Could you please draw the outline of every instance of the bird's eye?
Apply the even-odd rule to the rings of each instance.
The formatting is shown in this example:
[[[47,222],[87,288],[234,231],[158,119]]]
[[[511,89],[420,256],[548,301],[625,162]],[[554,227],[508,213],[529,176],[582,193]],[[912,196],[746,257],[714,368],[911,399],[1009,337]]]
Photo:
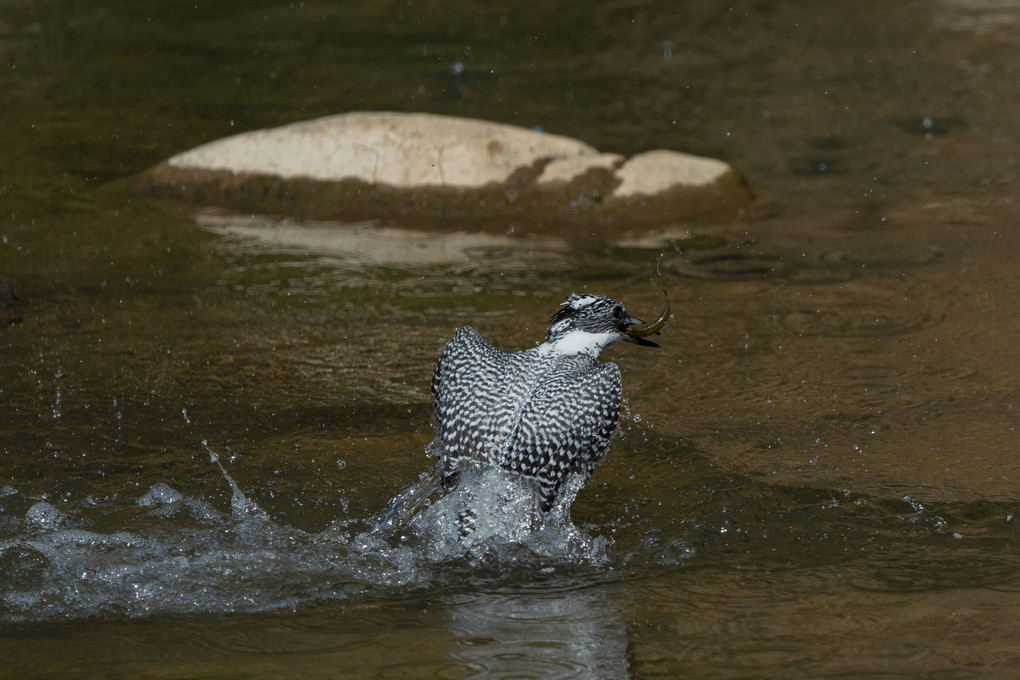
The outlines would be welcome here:
[[[615,320],[621,320],[624,315],[624,308],[620,305],[616,305],[612,311],[612,315]]]

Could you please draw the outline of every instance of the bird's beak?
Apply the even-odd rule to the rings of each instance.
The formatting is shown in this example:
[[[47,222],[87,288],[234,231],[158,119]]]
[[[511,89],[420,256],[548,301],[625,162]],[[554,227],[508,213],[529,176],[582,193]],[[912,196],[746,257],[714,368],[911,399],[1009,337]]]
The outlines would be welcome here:
[[[658,319],[649,325],[631,316],[624,320],[624,326],[623,330],[625,334],[624,340],[644,346],[659,347],[657,343],[644,339],[648,336],[658,333],[665,325],[669,317],[670,309],[668,295],[665,300],[665,305],[663,311]]]

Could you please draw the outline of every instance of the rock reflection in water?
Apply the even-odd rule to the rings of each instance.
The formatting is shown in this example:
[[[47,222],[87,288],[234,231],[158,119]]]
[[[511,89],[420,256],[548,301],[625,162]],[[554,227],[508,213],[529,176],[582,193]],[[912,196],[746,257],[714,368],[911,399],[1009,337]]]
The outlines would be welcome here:
[[[485,290],[507,290],[527,284],[540,274],[562,275],[571,269],[568,243],[559,239],[472,232],[433,232],[380,225],[372,222],[352,223],[316,222],[259,216],[238,216],[207,212],[196,217],[200,227],[228,238],[216,249],[231,261],[222,285],[229,288],[243,278],[247,289],[253,292],[298,294],[307,297],[324,295],[331,288],[381,288],[402,296],[426,298],[473,295]]]
[[[478,258],[491,259],[523,254],[552,258],[567,251],[567,243],[554,239],[534,239],[477,232],[431,232],[382,225],[372,222],[347,223],[302,221],[294,219],[254,216],[236,216],[207,212],[196,217],[199,226],[211,232],[234,238],[235,242],[227,248],[238,253],[251,252],[298,255],[339,256],[345,265],[359,268],[424,266],[460,263]]]

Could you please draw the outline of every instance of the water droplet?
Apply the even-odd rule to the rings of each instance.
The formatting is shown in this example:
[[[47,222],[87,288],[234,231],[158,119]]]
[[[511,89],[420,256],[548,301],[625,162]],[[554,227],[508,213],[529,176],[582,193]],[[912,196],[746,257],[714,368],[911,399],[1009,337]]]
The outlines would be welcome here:
[[[56,507],[45,501],[39,501],[30,507],[27,512],[25,518],[26,522],[41,528],[52,528],[58,526],[63,522],[64,516]]]

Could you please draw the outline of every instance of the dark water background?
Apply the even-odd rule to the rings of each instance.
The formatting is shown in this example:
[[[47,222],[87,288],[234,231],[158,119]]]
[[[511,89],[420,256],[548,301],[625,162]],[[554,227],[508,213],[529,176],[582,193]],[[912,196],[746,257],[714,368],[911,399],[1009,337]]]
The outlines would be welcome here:
[[[263,677],[1014,677],[1020,657],[1020,467],[1018,155],[1020,148],[1020,8],[1015,1],[941,2],[613,2],[565,7],[530,3],[6,2],[0,5],[0,284],[13,284],[18,300],[0,312],[0,676]],[[722,158],[743,170],[760,199],[740,216],[587,237],[516,237],[510,225],[486,225],[485,234],[413,233],[398,225],[321,225],[188,213],[144,202],[130,191],[136,173],[177,152],[228,134],[353,110],[429,111],[535,126],[623,154],[663,147]],[[428,465],[423,449],[431,437],[428,383],[438,350],[456,327],[470,323],[504,349],[532,346],[565,293],[586,289],[619,297],[638,316],[653,317],[661,300],[651,278],[661,252],[675,315],[658,352],[626,345],[608,353],[623,368],[628,412],[610,455],[574,506],[574,522],[602,542],[594,551],[540,557],[509,553],[435,563],[412,547],[360,535],[358,524]],[[212,449],[239,489],[209,457]]]

